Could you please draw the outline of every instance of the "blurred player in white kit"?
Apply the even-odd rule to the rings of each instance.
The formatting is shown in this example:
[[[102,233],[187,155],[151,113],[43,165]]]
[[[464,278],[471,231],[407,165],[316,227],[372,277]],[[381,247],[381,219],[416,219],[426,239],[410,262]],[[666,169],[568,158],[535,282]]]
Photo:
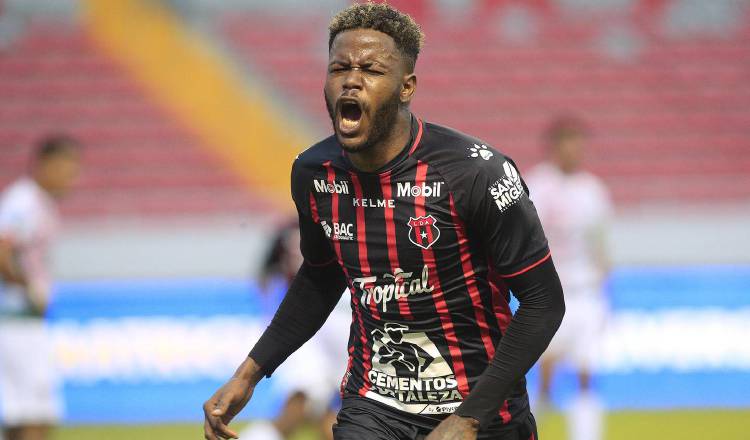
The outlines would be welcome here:
[[[332,440],[332,426],[335,421],[337,406],[336,398],[348,356],[346,349],[351,316],[348,295],[344,294],[323,326],[314,337],[293,354],[290,359],[275,372],[274,390],[288,396],[275,420],[256,420],[240,434],[240,440],[283,440],[289,437],[303,425],[311,422],[319,427],[318,437],[322,440]],[[287,286],[291,282],[303,260],[300,248],[300,233],[296,219],[278,230],[261,272],[260,285],[265,292],[263,309],[270,320],[281,301]]]
[[[77,178],[80,166],[79,147],[75,140],[65,137],[51,137],[40,142],[32,162],[29,175],[20,178],[7,187],[0,196],[0,422],[7,440],[40,440],[48,438],[51,429],[61,417],[62,404],[50,340],[44,317],[49,303],[52,283],[49,262],[49,251],[57,236],[59,227],[57,200],[69,191]]]
[[[542,381],[540,395],[543,406],[548,403],[552,376],[555,368],[560,361],[568,361],[576,369],[579,385],[579,393],[567,409],[569,438],[577,440],[600,440],[603,435],[603,407],[591,386],[591,369],[599,353],[600,339],[605,324],[608,308],[603,289],[609,270],[609,261],[606,244],[607,228],[613,210],[608,191],[600,179],[580,168],[589,134],[581,121],[571,118],[564,118],[553,122],[546,133],[548,159],[534,168],[527,176],[528,185],[550,245],[565,294],[567,313],[561,326],[541,360]]]

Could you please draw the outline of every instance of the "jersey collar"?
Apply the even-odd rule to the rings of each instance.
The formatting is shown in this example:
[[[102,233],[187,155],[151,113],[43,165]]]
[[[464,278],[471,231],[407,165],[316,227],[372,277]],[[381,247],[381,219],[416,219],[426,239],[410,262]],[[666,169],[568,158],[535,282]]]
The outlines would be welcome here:
[[[341,151],[341,156],[347,168],[361,174],[381,174],[389,171],[399,164],[414,153],[420,144],[424,128],[423,127],[423,121],[411,113],[411,121],[410,136],[409,140],[401,151],[396,157],[379,169],[368,173],[357,169],[351,162],[343,148]]]

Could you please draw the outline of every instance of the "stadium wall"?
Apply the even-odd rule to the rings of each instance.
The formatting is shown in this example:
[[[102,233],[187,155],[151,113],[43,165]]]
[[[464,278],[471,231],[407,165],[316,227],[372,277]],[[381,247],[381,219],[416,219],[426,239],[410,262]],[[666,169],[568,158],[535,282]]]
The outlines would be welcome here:
[[[252,283],[238,280],[208,278],[202,279],[131,281],[122,280],[61,282],[51,314],[51,324],[64,382],[67,407],[67,423],[132,423],[201,420],[201,403],[232,372],[264,328],[267,300]],[[750,346],[745,335],[750,334],[750,268],[738,266],[706,266],[700,267],[621,268],[612,275],[609,286],[612,308],[603,351],[595,379],[610,409],[750,407]],[[274,377],[262,383],[244,417],[265,417],[276,413],[282,394]],[[553,395],[556,402],[565,405],[574,384],[571,372],[564,369],[558,375]],[[537,372],[530,373],[530,390],[536,388]],[[299,368],[299,375],[314,375],[316,371]]]

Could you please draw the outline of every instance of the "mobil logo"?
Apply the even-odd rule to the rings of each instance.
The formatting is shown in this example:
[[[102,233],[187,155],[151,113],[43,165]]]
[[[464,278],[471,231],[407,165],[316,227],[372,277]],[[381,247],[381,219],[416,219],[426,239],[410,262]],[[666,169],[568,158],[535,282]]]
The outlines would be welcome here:
[[[413,184],[410,182],[401,182],[397,183],[397,197],[417,197],[422,196],[427,198],[432,197],[440,197],[444,183],[441,180],[430,184],[423,182],[419,185]]]
[[[314,185],[315,191],[319,193],[342,194],[349,194],[349,189],[347,181],[343,181],[335,182],[337,181],[328,182],[322,179],[314,179]]]

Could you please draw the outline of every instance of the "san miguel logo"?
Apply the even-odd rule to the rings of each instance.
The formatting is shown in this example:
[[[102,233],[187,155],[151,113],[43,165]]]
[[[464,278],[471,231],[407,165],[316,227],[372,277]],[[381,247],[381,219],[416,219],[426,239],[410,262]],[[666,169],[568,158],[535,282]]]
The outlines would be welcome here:
[[[430,248],[440,237],[440,231],[436,224],[436,220],[432,215],[415,218],[410,218],[407,224],[408,224],[410,228],[408,237],[412,243],[424,249]]]

